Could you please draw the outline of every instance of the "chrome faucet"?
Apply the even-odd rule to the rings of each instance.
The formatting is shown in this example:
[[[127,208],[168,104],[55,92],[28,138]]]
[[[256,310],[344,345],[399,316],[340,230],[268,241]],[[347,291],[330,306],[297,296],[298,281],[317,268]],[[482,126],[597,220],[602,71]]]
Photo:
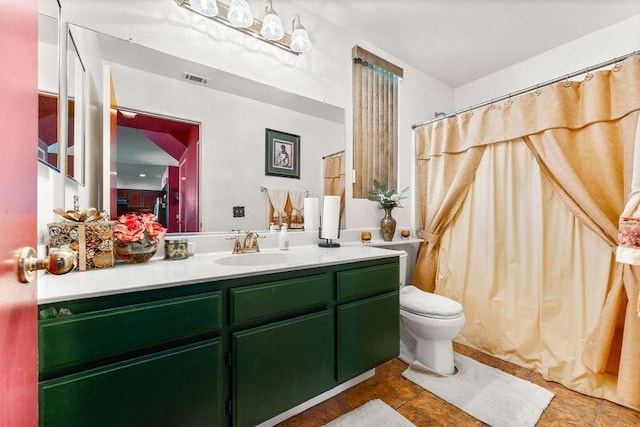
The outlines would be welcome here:
[[[259,252],[259,246],[258,241],[259,235],[255,232],[247,231],[243,242],[241,243],[239,234],[235,236],[234,245],[232,253],[234,254],[241,253],[250,253]]]

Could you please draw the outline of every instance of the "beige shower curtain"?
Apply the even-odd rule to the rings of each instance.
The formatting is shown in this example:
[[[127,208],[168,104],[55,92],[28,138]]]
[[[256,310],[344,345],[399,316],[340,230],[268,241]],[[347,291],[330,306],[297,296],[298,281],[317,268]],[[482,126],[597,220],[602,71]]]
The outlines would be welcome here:
[[[616,401],[615,375],[591,373],[580,361],[588,335],[597,324],[611,282],[613,266],[610,247],[571,213],[546,179],[522,139],[488,145],[468,194],[456,217],[441,238],[438,276],[436,292],[463,303],[467,324],[457,341],[519,365],[538,370],[548,380],[559,382],[572,389]]]
[[[582,83],[570,82],[559,83],[505,102],[420,128],[417,134],[418,175],[421,180],[421,235],[428,241],[421,247],[414,282],[425,290],[433,289],[438,281],[436,277],[440,238],[458,212],[471,185],[479,163],[478,152],[489,144],[514,140],[530,149],[543,174],[559,198],[575,217],[615,250],[617,239],[616,224],[624,205],[625,194],[630,185],[631,174],[629,158],[640,108],[640,57],[632,56],[611,70],[589,74]],[[614,263],[611,281],[606,290],[606,299],[595,307],[599,317],[586,342],[582,356],[584,365],[595,373],[610,374],[617,379],[617,395],[609,398],[636,407],[640,406],[640,321],[635,312],[639,274],[636,267]],[[549,377],[586,393],[600,395],[603,384],[582,378],[576,371],[568,370],[563,378]],[[564,259],[566,269],[574,267],[577,257],[584,256],[576,249]],[[572,332],[557,330],[559,340],[581,339]],[[544,353],[532,362],[545,375]],[[507,286],[505,275],[493,277],[496,286]],[[609,253],[607,262],[613,262],[613,253]],[[593,309],[593,300],[584,306]],[[482,258],[467,261],[482,263]],[[503,267],[507,272],[511,266],[507,263]],[[520,315],[530,315],[525,310]],[[521,330],[523,336],[530,332]],[[494,261],[488,257],[484,262]]]

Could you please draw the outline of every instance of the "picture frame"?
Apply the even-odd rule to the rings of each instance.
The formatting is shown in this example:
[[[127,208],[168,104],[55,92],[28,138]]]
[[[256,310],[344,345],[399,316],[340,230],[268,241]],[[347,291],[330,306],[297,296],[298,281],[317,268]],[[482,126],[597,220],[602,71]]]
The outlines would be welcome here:
[[[275,176],[300,179],[300,136],[267,128],[265,131],[265,175]]]

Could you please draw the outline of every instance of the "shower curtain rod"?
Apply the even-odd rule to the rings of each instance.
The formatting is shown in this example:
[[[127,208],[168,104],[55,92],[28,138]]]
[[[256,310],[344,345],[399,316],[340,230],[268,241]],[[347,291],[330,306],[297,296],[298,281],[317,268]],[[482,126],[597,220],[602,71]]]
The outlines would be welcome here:
[[[326,158],[335,156],[341,154],[342,154],[346,151],[345,150],[341,150],[341,151],[336,152],[323,156],[322,159],[326,159]]]
[[[260,192],[268,192],[268,189],[265,187],[261,186],[260,188]],[[307,196],[308,196],[309,192],[309,190],[304,190]]]
[[[455,110],[451,113],[437,117],[419,124],[412,125],[412,130],[422,126],[444,119],[457,116],[459,114],[511,98],[522,94],[540,89],[542,87],[566,80],[570,78],[584,74],[614,64],[616,64],[634,55],[640,55],[640,51],[634,51],[627,54],[574,72],[525,88],[482,103],[471,106],[461,110]]]

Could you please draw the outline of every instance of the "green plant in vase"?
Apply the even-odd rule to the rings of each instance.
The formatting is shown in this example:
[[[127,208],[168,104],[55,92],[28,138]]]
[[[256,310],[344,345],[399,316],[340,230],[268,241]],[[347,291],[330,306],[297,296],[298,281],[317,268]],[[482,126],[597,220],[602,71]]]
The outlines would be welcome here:
[[[126,214],[118,217],[118,222],[114,228],[114,235],[116,240],[114,248],[117,257],[126,263],[141,263],[146,262],[151,259],[157,250],[158,243],[166,234],[166,230],[160,223],[156,222],[156,216],[150,213],[138,215],[136,214]]]
[[[392,241],[396,227],[396,221],[391,215],[392,209],[396,207],[403,207],[400,201],[407,198],[405,195],[409,188],[408,186],[398,192],[394,189],[389,189],[387,182],[381,182],[374,179],[374,186],[373,190],[369,190],[369,195],[368,200],[374,201],[378,203],[378,207],[385,210],[385,216],[381,219],[380,224],[382,235],[384,241]]]

